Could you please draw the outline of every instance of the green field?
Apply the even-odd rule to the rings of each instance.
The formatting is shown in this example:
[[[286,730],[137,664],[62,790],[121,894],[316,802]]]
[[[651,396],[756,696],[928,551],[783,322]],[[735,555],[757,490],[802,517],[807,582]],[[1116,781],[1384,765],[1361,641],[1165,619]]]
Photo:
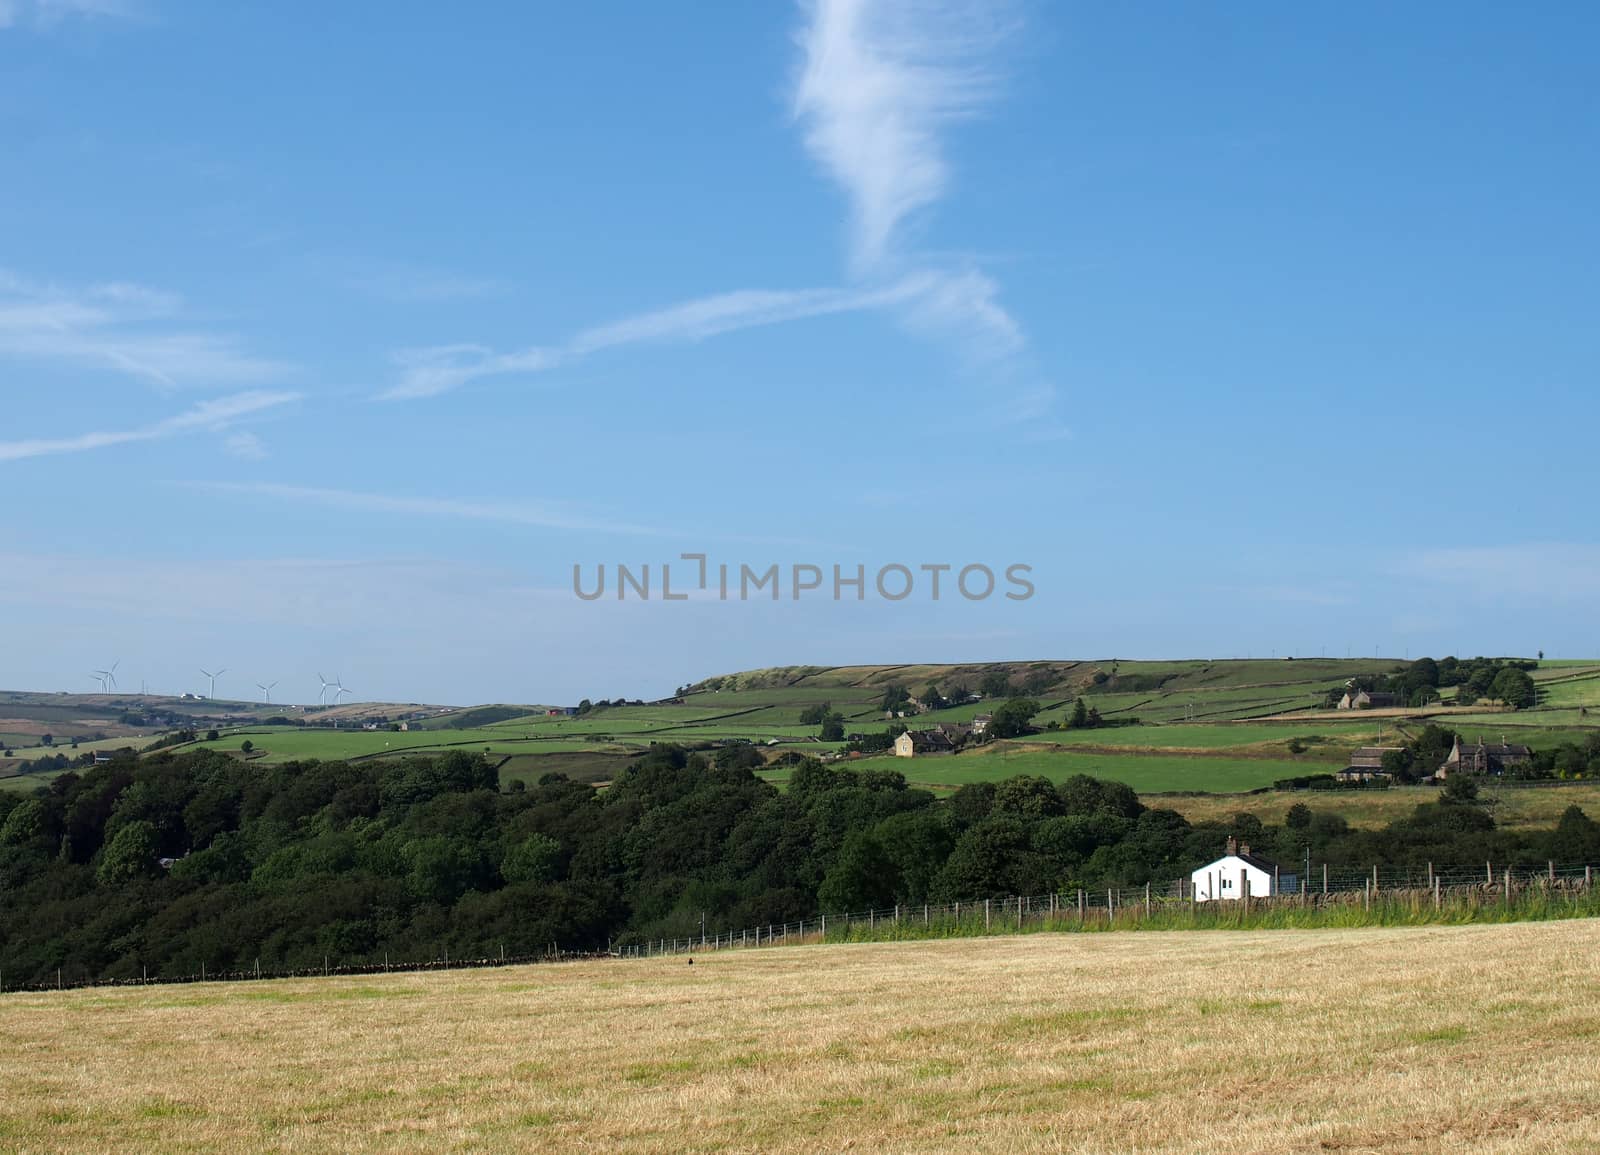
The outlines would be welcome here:
[[[1037,734],[944,758],[881,759],[852,763],[890,767],[918,783],[949,791],[962,783],[1026,772],[1058,779],[1081,772],[1123,781],[1142,791],[1238,791],[1258,789],[1277,779],[1336,770],[1355,746],[1398,743],[1432,720],[1475,738],[1515,741],[1541,748],[1582,740],[1600,729],[1600,662],[1554,662],[1535,671],[1540,705],[1527,711],[1440,709],[1367,717],[1326,712],[1327,693],[1355,675],[1391,672],[1404,664],[1392,659],[1258,659],[1207,661],[1056,661],[959,666],[929,665],[770,668],[709,679],[674,700],[595,709],[584,716],[550,716],[545,708],[500,703],[460,710],[364,703],[317,711],[243,703],[176,702],[201,732],[214,723],[222,737],[183,748],[212,748],[236,754],[248,738],[254,761],[361,759],[464,750],[500,759],[505,780],[533,781],[551,771],[602,784],[651,743],[670,742],[701,748],[732,741],[750,741],[772,760],[787,754],[822,755],[843,745],[819,742],[817,726],[800,722],[801,711],[825,702],[846,718],[846,732],[878,733],[888,724],[881,707],[885,688],[896,683],[918,696],[931,681],[943,690],[978,689],[986,675],[1005,674],[1014,693],[1028,693],[1042,705]],[[109,727],[127,699],[10,693],[6,698],[17,721],[0,727],[22,739],[45,723]],[[915,728],[962,721],[995,709],[993,697],[905,718]],[[1138,720],[1138,724],[1051,731],[1042,727],[1065,721],[1079,695],[1110,721]],[[351,728],[262,726],[270,708],[311,721],[340,720]],[[406,731],[359,729],[360,721],[387,715],[416,718]],[[0,788],[32,788],[38,780],[4,776],[16,760],[0,764]],[[111,749],[140,739],[111,738],[97,745]],[[17,748],[30,759],[49,752],[31,745]],[[777,765],[766,775],[781,782],[788,772]]]
[[[238,752],[246,739],[254,745],[253,755],[270,762],[301,760],[343,760],[421,753],[440,753],[456,750],[497,754],[560,753],[591,750],[598,744],[576,735],[567,738],[545,737],[527,738],[501,730],[385,731],[350,731],[265,727],[231,730],[214,741],[202,740],[174,748],[178,750],[209,749]]]
[[[1253,814],[1266,824],[1282,824],[1290,807],[1302,803],[1317,813],[1336,814],[1354,827],[1374,830],[1411,815],[1417,806],[1438,801],[1438,789],[1430,786],[1399,786],[1380,790],[1300,791],[1273,791],[1249,795],[1146,795],[1141,799],[1146,805],[1176,810],[1191,822],[1226,821],[1241,813]],[[1547,785],[1489,787],[1482,794],[1483,803],[1501,829],[1514,830],[1554,827],[1567,807],[1576,806],[1590,814],[1600,814],[1600,781],[1579,781]]]
[[[855,768],[889,769],[903,773],[911,784],[943,791],[974,782],[997,780],[1017,775],[1042,776],[1058,783],[1079,773],[1125,783],[1139,793],[1178,791],[1207,791],[1230,793],[1258,789],[1284,778],[1327,771],[1328,763],[1312,763],[1303,760],[1148,754],[1091,754],[1000,747],[990,752],[906,759],[890,757],[864,759],[848,764]]]

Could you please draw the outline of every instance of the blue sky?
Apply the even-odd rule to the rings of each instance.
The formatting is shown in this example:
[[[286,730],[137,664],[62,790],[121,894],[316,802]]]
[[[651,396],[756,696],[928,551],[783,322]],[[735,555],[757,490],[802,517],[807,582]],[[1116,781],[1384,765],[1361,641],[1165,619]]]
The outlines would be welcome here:
[[[315,700],[319,670],[368,698],[453,702],[653,695],[714,672],[779,664],[1071,657],[1500,653],[1600,656],[1600,542],[1594,533],[1600,88],[1591,63],[1600,17],[1590,5],[1345,5],[1332,9],[829,0],[803,5],[214,5],[164,0],[0,0],[0,684],[89,690],[87,672],[120,657],[122,686],[200,690],[198,667],[229,667],[218,694]],[[1031,599],[906,598],[583,602],[572,595],[572,567],[659,566],[688,551],[737,566],[1031,565]]]

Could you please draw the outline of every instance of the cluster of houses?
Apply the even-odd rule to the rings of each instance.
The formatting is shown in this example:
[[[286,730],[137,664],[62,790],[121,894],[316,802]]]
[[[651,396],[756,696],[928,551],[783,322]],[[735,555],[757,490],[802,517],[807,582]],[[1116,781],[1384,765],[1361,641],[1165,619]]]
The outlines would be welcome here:
[[[1423,781],[1441,782],[1456,774],[1499,775],[1510,769],[1524,765],[1533,759],[1533,750],[1526,745],[1503,742],[1495,744],[1481,742],[1463,743],[1458,735],[1447,758]],[[1347,766],[1334,775],[1339,782],[1354,783],[1392,780],[1393,774],[1383,766],[1385,755],[1399,750],[1399,747],[1359,747],[1350,756]]]
[[[894,747],[895,756],[902,757],[948,753],[953,753],[972,736],[984,736],[992,719],[991,714],[976,714],[971,724],[944,722],[932,728],[905,732],[897,737]]]

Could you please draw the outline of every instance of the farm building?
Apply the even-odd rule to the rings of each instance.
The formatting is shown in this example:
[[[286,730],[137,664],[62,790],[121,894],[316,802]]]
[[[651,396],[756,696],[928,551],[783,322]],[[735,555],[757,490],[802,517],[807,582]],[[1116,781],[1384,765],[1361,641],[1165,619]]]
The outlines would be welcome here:
[[[1339,782],[1360,782],[1381,779],[1390,779],[1394,776],[1383,768],[1383,762],[1385,755],[1391,752],[1398,751],[1398,747],[1360,747],[1352,752],[1345,768],[1339,771],[1335,776]]]
[[[986,713],[980,713],[974,716],[971,727],[971,734],[980,736],[986,733],[992,718],[992,714]]]
[[[1334,777],[1336,781],[1343,783],[1350,783],[1387,780],[1392,780],[1393,776],[1390,772],[1381,769],[1353,766],[1348,766],[1335,773]]]
[[[1486,774],[1499,774],[1509,767],[1521,765],[1531,761],[1534,752],[1527,745],[1502,743],[1498,744],[1473,743],[1463,744],[1457,735],[1448,758],[1436,771],[1435,778],[1444,779],[1455,773]]]
[[[911,757],[920,754],[952,753],[955,747],[950,737],[941,728],[932,730],[908,731],[899,735],[895,742],[895,755],[901,757]]]
[[[1191,873],[1191,893],[1195,901],[1233,900],[1245,897],[1265,897],[1283,893],[1295,893],[1298,889],[1297,875],[1282,873],[1276,863],[1253,855],[1248,844],[1240,845],[1235,838],[1229,837],[1223,857]]]
[[[1393,693],[1361,690],[1352,690],[1346,692],[1337,705],[1338,710],[1394,708],[1402,704],[1399,700],[1399,695]]]

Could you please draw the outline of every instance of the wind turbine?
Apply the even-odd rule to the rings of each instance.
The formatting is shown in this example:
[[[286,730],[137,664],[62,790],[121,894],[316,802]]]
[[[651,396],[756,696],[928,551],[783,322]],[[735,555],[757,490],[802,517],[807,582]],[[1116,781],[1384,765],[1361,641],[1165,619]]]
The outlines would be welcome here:
[[[217,678],[227,671],[224,667],[213,673],[206,671],[203,668],[199,671],[210,680],[210,688],[208,696],[208,700],[215,700],[215,683]]]
[[[319,693],[319,705],[326,705],[325,697],[328,690],[336,685],[337,679],[331,682],[318,672],[318,678],[321,685],[321,689]]]
[[[107,670],[100,672],[105,674],[106,679],[113,690],[118,688],[115,676],[115,672],[120,664],[120,659],[116,659]]]
[[[99,670],[91,672],[90,677],[99,683],[99,690],[103,694],[107,691],[107,681],[110,676],[108,671]]]
[[[353,692],[343,687],[341,678],[337,675],[334,683],[337,688],[335,695],[335,705],[339,704],[339,696],[346,694],[353,696]]]
[[[263,691],[264,699],[267,704],[271,703],[270,691],[279,683],[275,681],[269,684],[256,683],[257,687]]]

